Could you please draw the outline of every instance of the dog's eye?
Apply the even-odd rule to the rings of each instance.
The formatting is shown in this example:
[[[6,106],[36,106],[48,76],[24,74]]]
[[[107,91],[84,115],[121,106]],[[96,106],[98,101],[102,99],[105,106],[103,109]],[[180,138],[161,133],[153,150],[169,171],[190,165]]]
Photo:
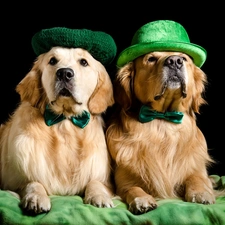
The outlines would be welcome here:
[[[80,62],[81,65],[86,67],[87,65],[88,67],[88,63],[85,59],[81,59]]]
[[[50,65],[54,65],[59,61],[54,57],[52,57],[49,62]]]
[[[157,61],[157,58],[152,56],[148,58],[148,62],[153,62]]]

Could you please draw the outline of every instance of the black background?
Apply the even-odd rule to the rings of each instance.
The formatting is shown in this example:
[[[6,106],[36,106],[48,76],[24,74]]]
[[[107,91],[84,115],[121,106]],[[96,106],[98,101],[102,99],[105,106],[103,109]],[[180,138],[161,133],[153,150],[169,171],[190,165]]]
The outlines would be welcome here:
[[[189,1],[172,1],[164,2],[160,1],[152,3],[151,1],[127,2],[106,1],[102,3],[94,1],[92,3],[83,1],[81,2],[73,1],[49,2],[31,1],[30,5],[18,2],[14,3],[8,1],[1,9],[1,86],[0,90],[1,102],[1,118],[0,123],[4,122],[17,106],[19,97],[15,91],[15,86],[26,74],[31,69],[32,64],[36,57],[31,46],[31,38],[38,30],[54,27],[82,28],[103,31],[111,35],[114,39],[117,45],[117,54],[130,45],[132,37],[138,28],[151,21],[161,19],[167,19],[176,21],[182,24],[188,33],[191,42],[199,45],[205,48],[208,53],[207,59],[205,63],[201,68],[206,74],[208,78],[209,84],[206,88],[205,98],[209,104],[201,107],[201,114],[197,116],[197,124],[202,131],[206,138],[210,154],[218,163],[209,169],[209,174],[225,175],[224,140],[224,120],[225,116],[224,109],[224,64],[224,15],[222,6],[211,3],[207,5],[207,3],[197,5],[197,0],[194,4]],[[115,68],[112,66],[107,69],[111,76],[114,74]]]

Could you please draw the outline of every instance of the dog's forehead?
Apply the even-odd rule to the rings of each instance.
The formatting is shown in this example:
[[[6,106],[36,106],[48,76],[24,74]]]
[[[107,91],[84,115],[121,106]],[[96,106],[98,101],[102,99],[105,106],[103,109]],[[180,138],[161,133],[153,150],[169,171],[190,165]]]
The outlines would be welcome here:
[[[59,60],[61,60],[66,59],[64,60],[73,59],[78,59],[82,58],[93,59],[92,55],[86,50],[81,48],[68,48],[57,46],[55,47],[54,47],[48,52],[45,54],[49,57],[55,57]]]

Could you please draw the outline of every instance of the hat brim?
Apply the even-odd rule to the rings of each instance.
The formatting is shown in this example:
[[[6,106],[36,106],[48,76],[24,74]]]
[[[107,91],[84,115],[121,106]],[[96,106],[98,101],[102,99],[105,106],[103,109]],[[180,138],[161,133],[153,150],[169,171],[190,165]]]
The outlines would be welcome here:
[[[130,62],[136,58],[142,55],[155,51],[171,51],[182,52],[192,57],[193,61],[196,66],[201,67],[204,63],[207,57],[207,53],[205,49],[195,44],[179,42],[154,42],[150,43],[144,43],[133,45],[127,48],[120,53],[117,59],[117,67],[121,67]]]
[[[56,27],[48,29],[44,29],[36,33],[32,38],[31,43],[34,51],[37,56],[47,52],[53,47],[59,46],[63,47],[72,48],[82,48],[86,50],[97,60],[101,62],[105,66],[111,63],[116,56],[117,48],[113,38],[108,34],[104,32],[98,31],[94,31],[86,29],[71,29],[63,27]]]

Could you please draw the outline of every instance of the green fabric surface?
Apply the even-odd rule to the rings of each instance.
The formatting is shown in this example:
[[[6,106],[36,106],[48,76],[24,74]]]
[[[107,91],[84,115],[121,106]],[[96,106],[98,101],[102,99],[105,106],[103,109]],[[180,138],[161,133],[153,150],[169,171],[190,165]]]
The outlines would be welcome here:
[[[98,208],[88,204],[84,204],[81,197],[77,196],[50,196],[52,204],[51,212],[40,214],[35,216],[25,215],[19,207],[19,200],[8,192],[0,190],[0,224],[2,225],[6,224],[9,225],[13,224],[22,225],[59,225],[67,224],[76,225],[109,225],[113,224],[118,225],[194,225],[225,225],[225,196],[217,197],[215,205],[204,205],[196,203],[190,203],[179,200],[162,200],[158,201],[158,208],[142,215],[134,215],[127,210],[127,205],[119,200],[113,200],[116,208]],[[225,176],[220,178],[220,184],[224,185]]]

